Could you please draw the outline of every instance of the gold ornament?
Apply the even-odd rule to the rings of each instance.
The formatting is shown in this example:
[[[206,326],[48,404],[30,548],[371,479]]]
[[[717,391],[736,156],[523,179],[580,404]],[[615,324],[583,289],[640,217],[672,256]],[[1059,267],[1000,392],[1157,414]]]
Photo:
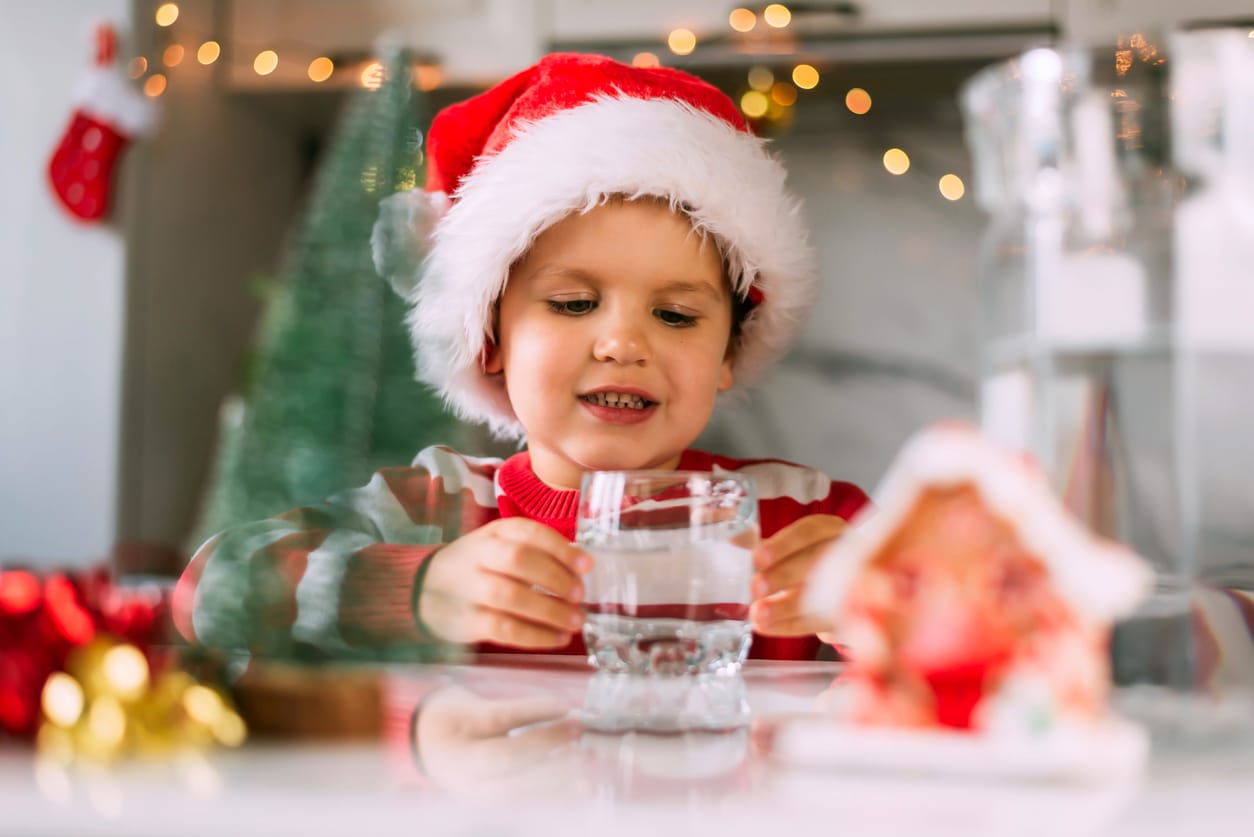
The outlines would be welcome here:
[[[100,635],[71,653],[64,672],[54,672],[45,683],[40,699],[44,719],[35,741],[39,756],[64,766],[74,761],[107,762],[130,755],[161,756],[218,745],[237,747],[246,739],[246,726],[227,695],[176,669],[152,674],[146,656],[136,647]]]

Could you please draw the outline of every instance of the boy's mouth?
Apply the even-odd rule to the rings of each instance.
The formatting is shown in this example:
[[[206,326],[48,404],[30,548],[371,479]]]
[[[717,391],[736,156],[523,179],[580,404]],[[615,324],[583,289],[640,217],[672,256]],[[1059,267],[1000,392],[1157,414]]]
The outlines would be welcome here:
[[[603,391],[578,396],[581,401],[598,406],[622,409],[643,410],[657,403],[634,393]]]

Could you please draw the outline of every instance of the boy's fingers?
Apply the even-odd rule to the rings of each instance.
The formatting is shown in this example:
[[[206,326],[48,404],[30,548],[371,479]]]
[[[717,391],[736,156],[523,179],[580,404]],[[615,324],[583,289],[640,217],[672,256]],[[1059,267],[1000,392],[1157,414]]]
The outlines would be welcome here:
[[[846,522],[840,518],[828,515],[810,515],[781,530],[763,542],[754,553],[754,563],[760,569],[765,569],[772,564],[814,544],[827,542],[839,536],[845,530]]]
[[[795,588],[788,591],[756,602],[751,606],[750,617],[755,630],[765,635],[782,636],[807,635],[829,631],[832,625],[824,618],[801,611],[801,591]]]
[[[527,542],[492,540],[480,561],[481,567],[497,575],[510,578],[527,585],[538,586],[560,597],[574,601],[582,601],[583,586],[578,576],[565,564],[544,548]],[[486,604],[497,606],[490,600],[480,599]]]
[[[537,696],[525,698],[485,699],[476,697],[474,703],[469,703],[464,710],[467,721],[466,728],[470,735],[477,738],[494,738],[506,735],[516,729],[563,718],[568,709],[555,698],[547,696]]]
[[[551,528],[535,521],[524,518],[507,518],[500,521],[494,530],[495,538],[502,541],[529,545],[549,553],[576,575],[586,573],[591,567],[591,558],[582,550],[568,541]]]
[[[536,590],[531,584],[488,571],[481,573],[476,598],[480,605],[561,633],[570,634],[582,627],[584,617],[582,609],[568,601]]]
[[[830,627],[825,621],[809,617],[798,617],[785,621],[772,623],[769,627],[759,628],[758,632],[764,635],[790,637],[815,635]]]
[[[491,643],[521,648],[559,648],[569,644],[572,632],[561,632],[551,628],[519,619],[505,612],[484,607],[480,607],[473,618],[475,623],[476,635]]]
[[[499,774],[525,767],[541,760],[566,745],[578,740],[584,731],[582,725],[574,720],[556,720],[552,723],[540,726],[511,735],[487,739],[472,745],[477,759],[482,759],[485,766],[495,766]]]
[[[757,573],[753,578],[752,583],[754,596],[758,598],[784,590],[802,585],[822,552],[822,545],[813,545],[790,556],[784,560],[774,563]]]

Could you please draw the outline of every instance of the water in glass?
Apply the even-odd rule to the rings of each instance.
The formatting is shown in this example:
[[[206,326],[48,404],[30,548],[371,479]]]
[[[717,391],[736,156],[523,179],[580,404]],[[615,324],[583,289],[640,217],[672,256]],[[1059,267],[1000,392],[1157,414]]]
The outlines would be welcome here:
[[[749,623],[751,551],[758,539],[756,500],[750,480],[736,475],[619,472],[591,474],[585,478],[579,521],[579,542],[595,559],[595,567],[586,579],[584,639],[594,664],[603,671],[660,674],[736,672],[747,654],[752,635]]]

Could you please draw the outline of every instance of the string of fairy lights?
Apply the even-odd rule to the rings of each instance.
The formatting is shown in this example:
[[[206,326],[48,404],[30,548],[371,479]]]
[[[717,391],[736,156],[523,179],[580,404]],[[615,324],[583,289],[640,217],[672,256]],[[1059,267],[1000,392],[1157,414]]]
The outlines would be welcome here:
[[[168,43],[152,61],[146,55],[137,55],[128,62],[128,73],[132,79],[141,80],[143,93],[152,98],[161,97],[167,90],[170,71],[184,64],[192,53],[196,62],[204,66],[214,65],[222,56],[222,45],[214,39],[204,39],[193,51],[180,42]],[[317,55],[310,59],[296,59],[305,65],[305,76],[314,84],[326,83],[338,75],[351,74],[357,84],[368,89],[378,89],[384,81],[384,65],[371,57],[342,67],[329,55]],[[443,70],[437,65],[420,61],[413,67],[414,81],[421,90],[432,91],[443,82]],[[252,62],[253,72],[260,77],[271,76],[280,66],[280,54],[274,47],[255,52]],[[163,30],[173,29],[180,17],[180,8],[176,2],[165,2],[154,10],[154,22]]]
[[[777,78],[776,71],[765,65],[755,65],[748,70],[747,80],[748,88],[739,98],[740,110],[750,122],[771,124],[785,120],[801,95],[819,87],[823,80],[823,73],[811,63],[800,62],[793,65],[785,78]],[[793,23],[793,13],[784,3],[772,3],[758,11],[748,8],[735,8],[728,15],[727,26],[738,36],[750,36],[755,33],[787,30]],[[694,53],[700,44],[696,33],[686,28],[677,28],[667,33],[666,46],[673,55],[683,57]],[[871,113],[873,102],[871,94],[865,88],[853,87],[845,92],[844,106],[853,116],[864,117]],[[910,171],[911,161],[907,151],[897,147],[885,149],[882,158],[883,167],[890,175],[901,176]],[[964,198],[966,188],[962,178],[955,173],[947,172],[939,177],[937,187],[941,196],[950,202]],[[656,52],[642,51],[634,56],[631,63],[639,67],[656,67],[662,65],[662,59]]]
[[[801,95],[817,89],[823,82],[823,71],[809,63],[800,62],[793,65],[785,78],[778,78],[773,68],[759,64],[747,70],[747,89],[739,97],[740,111],[753,123],[771,125],[786,121]],[[330,55],[281,59],[276,48],[259,49],[252,59],[252,70],[259,77],[269,76],[279,70],[280,62],[304,64],[304,74],[313,84],[323,84],[337,77],[351,76],[353,82],[369,89],[377,89],[385,79],[383,63],[368,57],[341,67]],[[188,61],[192,50],[180,42],[169,42],[152,61],[140,54],[131,59],[127,68],[132,79],[141,80],[144,94],[154,98],[161,96],[168,87],[168,72]],[[732,9],[726,21],[734,37],[756,37],[787,31],[793,24],[793,13],[784,3],[771,3],[757,11],[744,7]],[[1154,45],[1139,34],[1120,39],[1115,56],[1117,73],[1122,78],[1135,61],[1160,65],[1165,61]],[[689,28],[675,28],[666,35],[666,48],[676,57],[690,56],[698,49],[700,38]],[[422,90],[431,91],[443,84],[443,70],[435,63],[419,62],[413,67],[414,83]],[[874,106],[870,91],[854,86],[845,92],[844,107],[856,117],[868,117]],[[882,153],[883,168],[892,176],[904,176],[911,170],[911,158],[905,149],[893,146]],[[937,190],[948,201],[961,201],[967,190],[961,177],[950,171],[938,177]],[[213,64],[222,56],[221,44],[209,38],[195,46],[194,60],[205,67]],[[157,27],[168,31],[179,21],[180,9],[176,2],[164,2],[155,9],[154,18]],[[630,61],[636,67],[660,67],[664,61],[656,52],[640,51]]]

